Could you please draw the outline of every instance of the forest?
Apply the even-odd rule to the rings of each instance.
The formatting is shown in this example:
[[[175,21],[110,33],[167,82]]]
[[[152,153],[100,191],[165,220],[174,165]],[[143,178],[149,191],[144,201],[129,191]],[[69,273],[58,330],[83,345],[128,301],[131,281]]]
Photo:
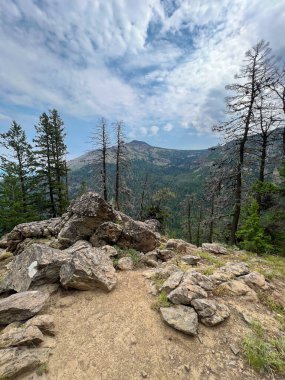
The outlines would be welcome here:
[[[67,160],[68,148],[65,142],[67,130],[57,110],[53,109],[40,115],[33,141],[29,143],[24,129],[14,120],[7,132],[0,135],[0,142],[3,152],[0,157],[0,207],[1,211],[0,234],[4,234],[20,223],[57,217],[64,214],[71,200],[89,190],[96,190],[116,209],[126,212],[140,220],[155,218],[161,223],[161,230],[170,237],[182,237],[198,246],[205,242],[217,241],[237,246],[248,251],[285,255],[285,67],[271,49],[269,43],[260,41],[245,54],[243,64],[231,83],[226,88],[228,95],[225,101],[225,118],[211,129],[221,137],[221,144],[210,150],[211,164],[197,182],[191,186],[192,173],[190,169],[182,191],[173,179],[180,169],[173,164],[173,176],[154,175],[151,171],[151,163],[137,160],[131,153],[130,144],[126,143],[124,121],[117,121],[111,124],[103,117],[95,127],[91,140],[89,160],[85,169],[81,169],[80,183],[74,183],[74,174]]]

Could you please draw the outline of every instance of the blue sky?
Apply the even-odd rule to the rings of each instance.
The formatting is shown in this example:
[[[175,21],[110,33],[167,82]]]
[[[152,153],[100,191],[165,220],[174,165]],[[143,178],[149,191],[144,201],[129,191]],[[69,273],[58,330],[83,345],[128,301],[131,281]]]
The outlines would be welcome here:
[[[242,61],[245,51],[262,39],[269,41],[276,55],[285,56],[285,0],[70,0],[0,0],[0,132],[6,131],[14,118],[26,129],[28,136],[32,138],[39,114],[51,108],[57,108],[65,122],[70,158],[90,150],[89,137],[100,116],[104,116],[111,122],[117,119],[125,121],[127,138],[143,140],[157,146],[185,149],[199,149],[215,145],[219,140],[211,131],[211,126],[223,118],[225,85],[231,82]]]

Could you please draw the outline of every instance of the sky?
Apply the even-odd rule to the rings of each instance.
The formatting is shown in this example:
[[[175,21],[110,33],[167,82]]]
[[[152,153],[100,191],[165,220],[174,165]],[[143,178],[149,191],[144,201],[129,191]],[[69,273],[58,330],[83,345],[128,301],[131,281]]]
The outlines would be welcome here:
[[[90,135],[98,123],[99,117],[106,117],[110,125],[116,120],[124,120],[127,140],[143,140],[152,145],[180,149],[203,149],[217,144],[220,138],[211,132],[211,126],[224,118],[225,85],[232,82],[241,65],[246,51],[262,39],[269,41],[275,54],[285,58],[285,0],[278,0],[0,0],[0,133],[7,131],[13,119],[22,125],[31,140],[40,114],[52,108],[56,108],[65,122],[69,157],[73,158],[91,149]]]

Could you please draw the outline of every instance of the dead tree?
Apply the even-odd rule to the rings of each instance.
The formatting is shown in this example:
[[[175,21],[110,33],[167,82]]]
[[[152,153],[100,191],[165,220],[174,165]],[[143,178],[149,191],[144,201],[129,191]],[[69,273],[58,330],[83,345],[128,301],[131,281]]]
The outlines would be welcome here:
[[[231,85],[226,86],[227,90],[232,91],[233,95],[226,99],[227,112],[230,116],[228,120],[213,128],[214,131],[218,131],[222,133],[227,141],[236,140],[237,156],[235,166],[236,175],[235,176],[235,199],[231,225],[231,243],[235,245],[236,239],[236,234],[238,227],[240,217],[242,197],[243,173],[245,154],[245,150],[249,135],[253,132],[254,110],[254,104],[257,98],[259,97],[266,85],[267,73],[268,68],[271,67],[270,62],[272,61],[271,50],[268,43],[261,41],[246,53],[244,65],[242,67],[239,74],[234,77],[238,81]]]

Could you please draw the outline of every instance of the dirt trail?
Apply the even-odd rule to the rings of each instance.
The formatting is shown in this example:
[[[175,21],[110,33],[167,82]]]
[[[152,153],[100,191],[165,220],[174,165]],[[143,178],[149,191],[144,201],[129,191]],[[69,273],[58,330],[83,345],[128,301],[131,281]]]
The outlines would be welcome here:
[[[151,309],[151,305],[154,301],[154,297],[150,295],[148,282],[142,275],[141,271],[118,273],[119,279],[118,284],[114,291],[108,294],[98,291],[87,292],[73,291],[54,295],[48,311],[55,319],[57,344],[48,364],[49,372],[44,376],[30,375],[24,379],[81,380],[133,380],[145,378],[153,380],[183,379],[192,380],[213,379],[218,380],[259,379],[263,378],[252,371],[244,362],[240,356],[235,356],[232,352],[229,345],[229,331],[231,334],[230,343],[235,336],[240,339],[246,330],[233,313],[228,322],[216,328],[209,329],[201,326],[199,332],[200,339],[186,336],[174,330],[163,323],[158,312]]]

